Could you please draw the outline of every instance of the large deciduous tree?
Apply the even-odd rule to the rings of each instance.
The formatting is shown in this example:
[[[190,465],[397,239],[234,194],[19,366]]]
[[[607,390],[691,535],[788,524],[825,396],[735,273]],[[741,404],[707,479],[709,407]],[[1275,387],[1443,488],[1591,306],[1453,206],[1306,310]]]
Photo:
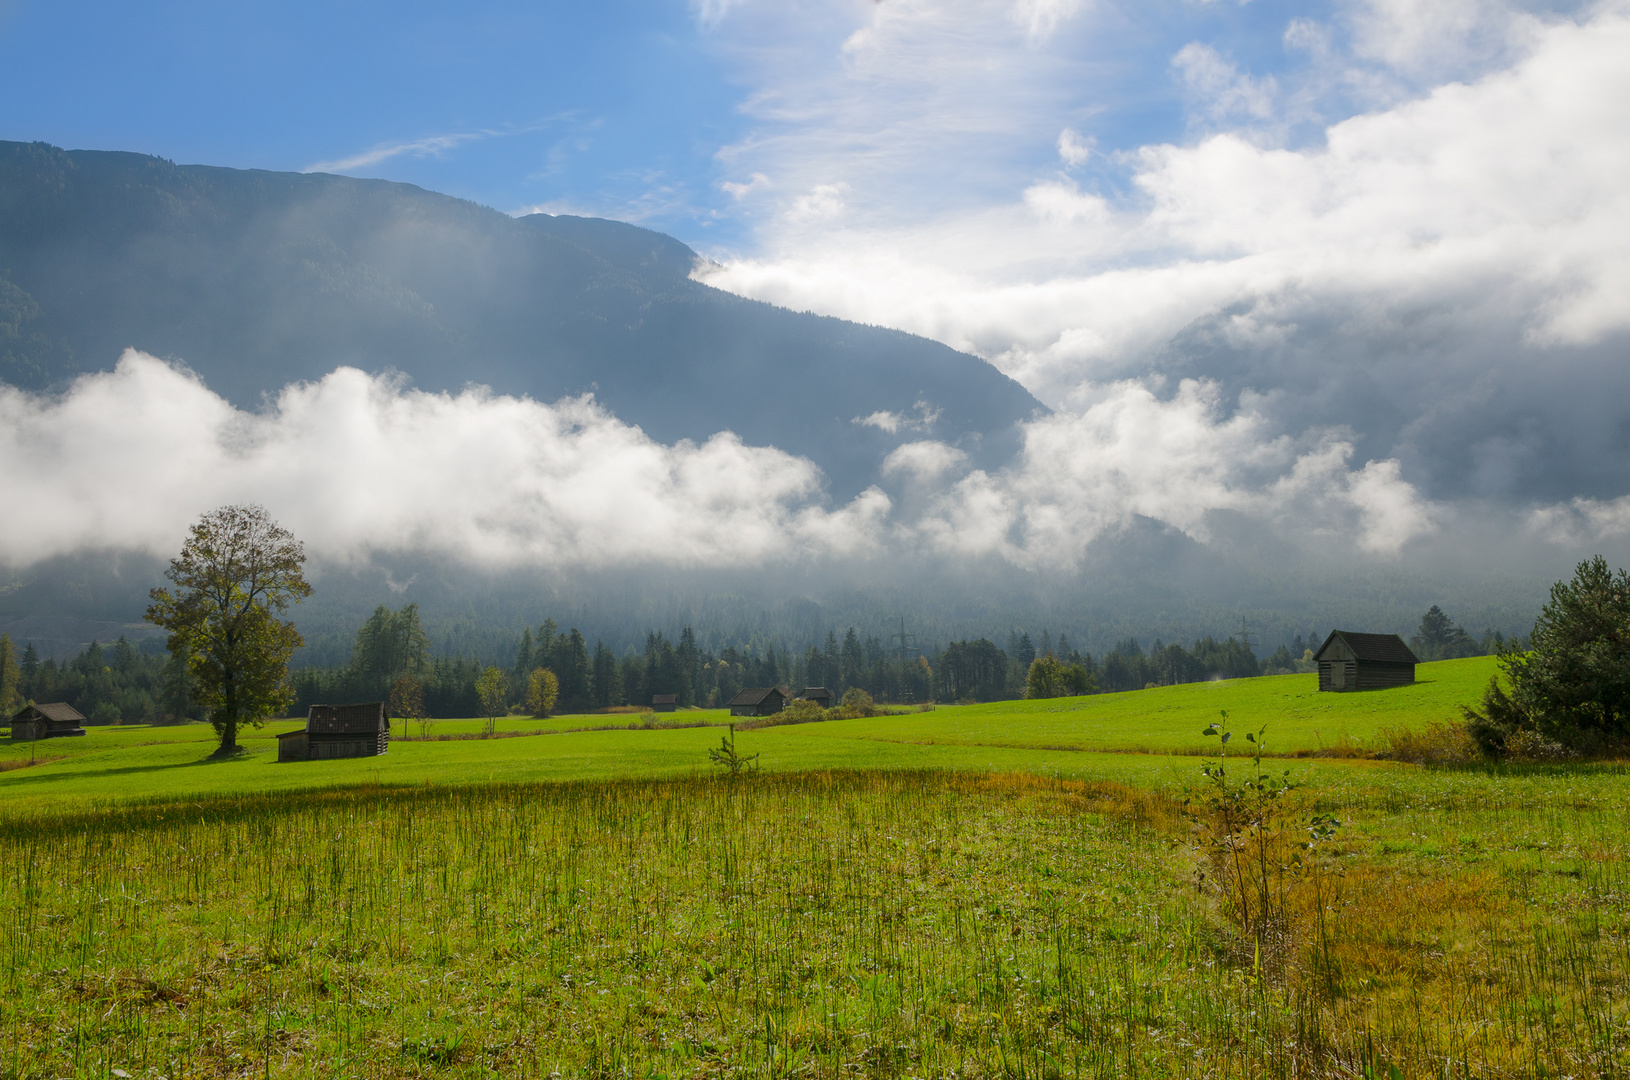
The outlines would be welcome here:
[[[1621,748],[1630,741],[1630,577],[1622,568],[1615,575],[1600,555],[1579,564],[1572,581],[1556,583],[1534,627],[1527,652],[1508,651],[1499,660],[1510,685],[1509,693],[1492,679],[1480,710],[1466,709],[1469,730],[1486,752],[1500,754],[1535,737],[1574,751],[1594,753]]]
[[[246,723],[258,726],[268,716],[283,713],[294,698],[286,677],[289,657],[303,642],[293,623],[278,618],[290,604],[311,595],[311,587],[303,577],[304,546],[258,506],[228,506],[206,513],[192,528],[180,555],[172,560],[165,575],[175,587],[152,589],[146,620],[169,631],[168,645],[174,654],[186,657],[194,682],[191,696],[207,710],[220,739],[218,757],[235,752],[239,728]]]

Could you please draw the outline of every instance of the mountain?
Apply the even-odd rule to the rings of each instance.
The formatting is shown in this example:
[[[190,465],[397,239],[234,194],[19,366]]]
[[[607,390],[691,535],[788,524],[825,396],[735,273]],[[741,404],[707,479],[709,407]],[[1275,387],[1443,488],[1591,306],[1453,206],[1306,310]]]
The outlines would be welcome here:
[[[1017,424],[1045,408],[987,362],[919,337],[749,301],[690,280],[697,253],[671,237],[615,221],[539,214],[520,218],[409,185],[336,176],[188,166],[133,153],[63,150],[40,143],[0,142],[0,379],[34,391],[57,387],[79,372],[110,368],[125,346],[184,361],[216,391],[246,409],[292,381],[316,379],[340,365],[401,372],[422,390],[457,390],[472,382],[546,401],[589,391],[618,416],[665,443],[732,430],[747,441],[808,456],[827,471],[835,497],[844,498],[873,482],[880,460],[898,444],[928,436],[958,445],[979,465],[1000,465],[1017,446]],[[853,421],[883,410],[927,420],[890,431]]]

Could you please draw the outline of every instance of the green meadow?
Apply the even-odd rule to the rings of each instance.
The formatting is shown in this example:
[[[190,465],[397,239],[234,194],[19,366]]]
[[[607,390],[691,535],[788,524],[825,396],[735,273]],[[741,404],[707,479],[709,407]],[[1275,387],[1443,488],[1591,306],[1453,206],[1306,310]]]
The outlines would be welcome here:
[[[1350,755],[1384,746],[1386,733],[1455,720],[1495,669],[1484,659],[1422,665],[1417,686],[1363,694],[1316,694],[1311,676],[1289,676],[748,730],[736,742],[764,771],[730,780],[706,760],[729,719],[721,713],[504,719],[497,739],[400,739],[383,758],[278,765],[272,723],[233,761],[211,762],[207,727],[94,728],[85,739],[45,741],[28,767],[29,746],[0,749],[0,1077],[497,1076],[1529,1077],[1630,1075],[1630,778],[1621,764],[1430,768]],[[1198,755],[1216,747],[1200,731],[1225,711],[1236,732],[1268,728],[1268,774],[1291,781],[1257,833],[1262,908],[1233,895]],[[432,737],[476,734],[474,720],[432,723]],[[1226,762],[1236,784],[1251,763],[1234,755]]]
[[[1266,727],[1269,751],[1278,754],[1333,754],[1381,747],[1382,732],[1459,719],[1459,705],[1476,702],[1495,667],[1490,657],[1420,665],[1417,684],[1375,694],[1319,694],[1312,674],[1191,684],[1085,697],[937,707],[934,711],[743,731],[738,737],[743,753],[759,753],[761,767],[772,770],[940,768],[1033,772],[1077,778],[1124,777],[1142,783],[1179,783],[1195,771],[1192,761],[1126,762],[1103,754],[1199,755],[1216,747],[1201,731],[1225,711],[1240,732]],[[726,725],[730,719],[724,710],[501,719],[496,740],[475,739],[485,723],[478,719],[398,723],[390,754],[360,761],[276,763],[276,734],[301,727],[300,721],[275,721],[244,734],[245,758],[227,762],[207,761],[215,736],[205,725],[89,727],[85,738],[49,740],[36,746],[0,744],[0,814],[69,808],[82,803],[324,788],[354,784],[409,785],[679,777],[710,771],[705,752],[720,739],[708,726],[653,728],[645,725]],[[53,760],[24,769],[13,768],[33,755]]]

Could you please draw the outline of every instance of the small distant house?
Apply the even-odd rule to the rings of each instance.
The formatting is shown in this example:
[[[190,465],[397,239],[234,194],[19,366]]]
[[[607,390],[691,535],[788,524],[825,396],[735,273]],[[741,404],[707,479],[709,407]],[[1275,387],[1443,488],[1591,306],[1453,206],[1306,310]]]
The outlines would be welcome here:
[[[727,703],[731,716],[768,716],[779,712],[785,707],[787,696],[779,687],[748,688],[741,691]]]
[[[1349,691],[1376,689],[1413,684],[1417,658],[1397,634],[1372,634],[1338,630],[1332,632],[1315,654],[1320,691]]]
[[[382,755],[388,750],[390,722],[384,701],[345,705],[314,705],[310,707],[306,728],[278,736],[280,761],[328,760]]]
[[[65,702],[26,706],[15,714],[11,721],[12,741],[19,742],[60,737],[82,736],[86,734],[82,724],[85,717]]]
[[[671,694],[657,694],[652,697],[651,707],[654,712],[672,712],[677,710],[677,695]]]
[[[831,708],[833,701],[833,696],[830,690],[824,687],[805,687],[796,697],[800,700],[813,701],[823,709]]]

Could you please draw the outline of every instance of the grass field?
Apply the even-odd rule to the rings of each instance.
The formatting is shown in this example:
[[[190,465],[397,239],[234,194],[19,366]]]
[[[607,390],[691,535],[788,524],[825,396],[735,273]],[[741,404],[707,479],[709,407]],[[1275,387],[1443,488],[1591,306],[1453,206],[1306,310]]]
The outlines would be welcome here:
[[[942,707],[930,712],[754,730],[738,736],[744,751],[760,753],[763,767],[774,770],[940,768],[1036,772],[1082,778],[1103,776],[1143,783],[1191,773],[1190,763],[1102,761],[1095,752],[1202,753],[1212,744],[1200,732],[1225,709],[1238,729],[1267,727],[1271,751],[1290,753],[1376,745],[1382,729],[1457,719],[1459,703],[1476,701],[1494,668],[1492,660],[1482,658],[1421,665],[1416,686],[1365,694],[1319,694],[1313,676],[1299,675],[1187,685],[1089,697]],[[84,800],[125,800],[322,788],[349,784],[402,785],[685,776],[708,771],[705,755],[720,735],[705,728],[643,730],[642,722],[727,724],[723,709],[652,716],[594,715],[500,721],[499,732],[546,732],[531,738],[395,743],[383,758],[278,765],[274,735],[300,726],[298,721],[273,722],[241,739],[251,755],[232,762],[207,761],[215,739],[209,727],[92,727],[84,739],[49,740],[34,748],[0,743],[0,770],[37,754],[59,758],[46,764],[0,772],[0,814],[74,807]],[[482,720],[434,721],[432,735],[475,734]]]
[[[1617,1076],[1630,1074],[1630,783],[1620,764],[1432,769],[1372,760],[1291,757],[1266,763],[1301,782],[1272,826],[1277,913],[1266,936],[1248,932],[1202,842],[1208,817],[1183,814],[1184,790],[1201,788],[1200,729],[1226,709],[1237,730],[1262,726],[1286,752],[1374,741],[1383,729],[1451,719],[1487,682],[1486,660],[1422,666],[1423,684],[1404,691],[1315,697],[1302,676],[756,730],[737,737],[768,771],[730,783],[704,760],[720,729],[610,730],[479,741],[399,742],[378,760],[276,765],[267,730],[250,743],[260,754],[213,764],[207,728],[97,729],[51,763],[0,773],[0,1076],[594,1076]],[[1314,813],[1341,821],[1329,843],[1298,851]]]

